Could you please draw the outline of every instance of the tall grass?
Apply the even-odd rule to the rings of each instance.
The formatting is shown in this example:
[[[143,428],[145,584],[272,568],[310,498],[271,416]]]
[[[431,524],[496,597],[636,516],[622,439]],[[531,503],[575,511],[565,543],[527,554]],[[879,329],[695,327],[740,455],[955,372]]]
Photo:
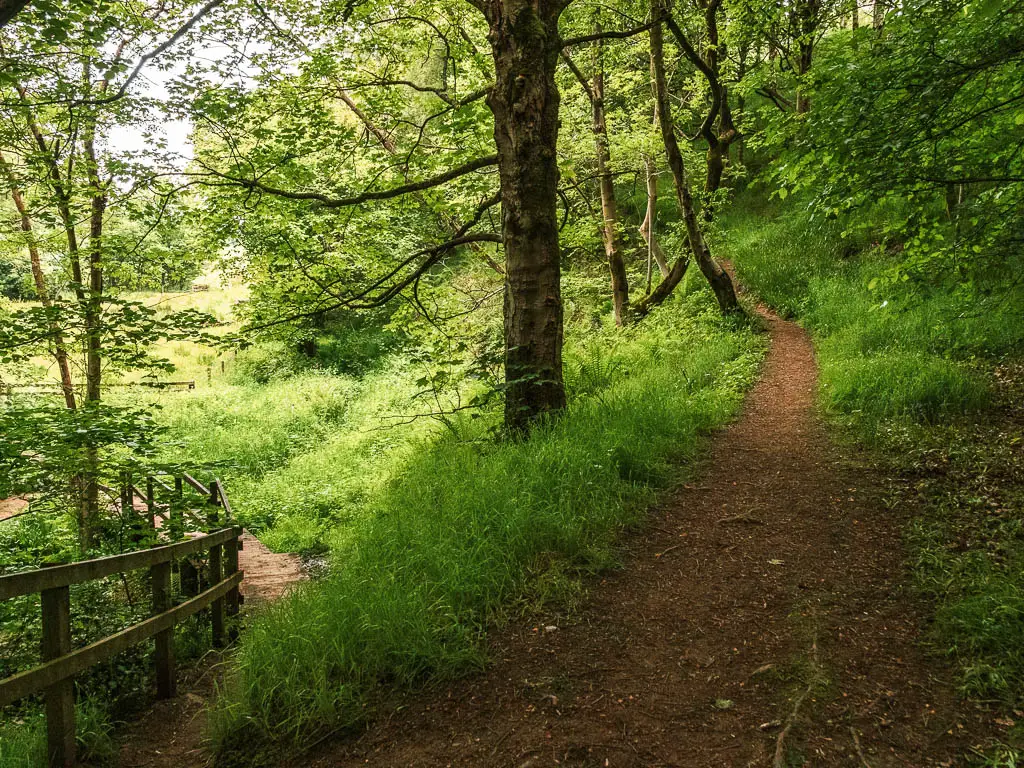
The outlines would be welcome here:
[[[46,723],[42,712],[36,712],[14,722],[0,723],[0,768],[37,768],[48,764],[46,749]],[[96,765],[107,765],[112,763],[117,753],[118,746],[112,735],[113,727],[106,713],[101,706],[92,701],[84,700],[76,703],[76,739],[78,759],[85,764]]]
[[[814,333],[821,370],[822,403],[831,414],[854,423],[861,438],[870,439],[885,419],[904,419],[935,423],[947,417],[979,412],[991,401],[989,384],[973,363],[978,355],[996,355],[1023,347],[1024,327],[1013,319],[1003,296],[966,300],[952,289],[917,290],[907,286],[872,291],[873,280],[893,265],[896,258],[870,242],[870,233],[847,239],[842,237],[842,223],[813,220],[807,211],[795,205],[767,217],[755,206],[744,210],[742,203],[725,225],[724,248],[734,260],[742,282],[783,315],[799,318]]]
[[[378,493],[371,495],[334,543],[333,570],[325,580],[311,584],[266,610],[251,626],[238,653],[235,668],[210,717],[210,735],[220,751],[274,741],[292,745],[320,731],[361,719],[367,700],[381,681],[408,686],[426,678],[458,676],[483,664],[482,634],[527,600],[562,595],[580,573],[614,563],[616,536],[639,521],[655,494],[678,476],[677,463],[694,457],[703,435],[732,416],[761,359],[762,343],[750,330],[730,327],[716,317],[705,292],[665,308],[643,326],[622,335],[619,341],[601,337],[570,351],[567,367],[573,398],[568,416],[538,429],[528,441],[490,441],[487,419],[461,419],[455,429],[409,453],[400,469]]]
[[[164,458],[178,461],[224,465],[227,475],[259,476],[287,461],[289,457],[307,451],[329,435],[335,427],[345,419],[350,401],[359,388],[358,382],[351,378],[310,372],[302,375],[274,381],[264,386],[223,386],[210,390],[168,395],[161,398],[161,420],[171,429],[170,434],[175,443],[167,446]]]

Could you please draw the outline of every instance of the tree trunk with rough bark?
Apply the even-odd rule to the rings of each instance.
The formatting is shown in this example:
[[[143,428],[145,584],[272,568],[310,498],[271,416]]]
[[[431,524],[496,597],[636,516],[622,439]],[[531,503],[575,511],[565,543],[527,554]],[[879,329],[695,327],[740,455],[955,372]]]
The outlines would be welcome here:
[[[543,416],[560,412],[567,406],[562,367],[563,308],[560,290],[560,253],[557,214],[558,171],[556,153],[558,129],[559,95],[554,76],[562,45],[557,22],[564,5],[548,0],[491,0],[482,6],[490,27],[489,38],[495,64],[495,83],[487,100],[495,120],[494,134],[498,152],[502,207],[502,233],[506,262],[504,311],[506,396],[505,425],[509,433],[524,433]]]

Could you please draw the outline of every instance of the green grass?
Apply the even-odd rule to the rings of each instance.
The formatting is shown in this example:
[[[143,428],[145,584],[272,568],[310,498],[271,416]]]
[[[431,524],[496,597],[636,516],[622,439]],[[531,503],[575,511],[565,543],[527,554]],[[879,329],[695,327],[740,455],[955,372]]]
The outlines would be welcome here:
[[[189,466],[207,466],[224,480],[236,517],[275,551],[306,552],[322,551],[373,494],[377,494],[403,460],[434,432],[438,426],[430,420],[404,423],[420,387],[414,386],[419,373],[411,366],[396,359],[360,379],[313,369],[274,379],[265,384],[225,384],[192,393],[168,393],[161,396],[161,419],[170,429],[171,443],[167,445],[162,458]]]
[[[219,386],[210,390],[164,394],[161,398],[161,419],[170,429],[171,444],[165,448],[165,458],[184,463],[224,465],[226,476],[260,476],[287,461],[291,456],[305,452],[329,435],[339,423],[343,422],[352,397],[358,388],[357,380],[310,371],[302,375],[273,381],[263,386]]]
[[[47,765],[46,752],[46,726],[44,717],[40,711],[24,718],[0,724],[0,768],[36,768]],[[118,750],[118,746],[112,735],[113,727],[105,711],[92,701],[84,700],[76,703],[76,742],[79,761],[91,765],[109,765],[114,763]]]
[[[734,259],[742,281],[782,315],[799,318],[814,334],[821,368],[822,401],[829,413],[855,424],[859,437],[869,440],[881,423],[892,419],[931,422],[984,410],[990,401],[990,384],[973,363],[978,356],[992,356],[1023,348],[1024,328],[1009,315],[1005,296],[967,300],[951,290],[918,291],[908,286],[871,291],[872,282],[896,262],[882,248],[870,246],[863,234],[859,240],[841,238],[841,224],[810,220],[805,210],[794,205],[767,219],[757,208],[743,210],[743,201],[725,226],[724,247]]]
[[[701,446],[702,436],[731,417],[756,370],[764,344],[753,332],[718,320],[704,291],[665,307],[639,329],[602,335],[571,347],[565,368],[572,397],[569,415],[519,442],[493,442],[488,419],[460,419],[452,432],[436,435],[408,453],[379,491],[366,495],[361,509],[333,539],[333,569],[326,579],[309,585],[262,613],[246,633],[232,674],[211,715],[210,735],[220,752],[274,742],[293,746],[317,733],[358,721],[379,684],[409,686],[431,677],[449,678],[477,668],[485,661],[481,640],[486,630],[532,602],[564,598],[574,590],[579,574],[612,565],[619,533],[638,523],[657,492],[679,478],[678,463],[692,459]]]
[[[797,201],[775,207],[743,198],[719,235],[744,283],[768,303],[806,325],[814,337],[820,365],[820,403],[841,434],[871,448],[880,466],[899,481],[890,484],[886,501],[895,511],[915,510],[907,528],[908,560],[915,587],[935,608],[929,639],[936,652],[956,660],[964,694],[993,702],[1010,713],[1024,702],[1024,528],[1018,511],[1024,507],[1024,461],[1018,447],[1024,443],[1024,366],[1018,362],[1024,354],[1024,294],[1007,279],[1003,291],[974,291],[936,278],[928,284],[871,285],[899,260],[899,248],[888,251],[876,245],[890,212],[880,209],[859,212],[877,223],[850,242],[841,237],[844,224],[815,221]],[[1020,764],[1022,735],[1017,729],[1016,746],[996,745],[979,753],[969,764],[1008,766]]]

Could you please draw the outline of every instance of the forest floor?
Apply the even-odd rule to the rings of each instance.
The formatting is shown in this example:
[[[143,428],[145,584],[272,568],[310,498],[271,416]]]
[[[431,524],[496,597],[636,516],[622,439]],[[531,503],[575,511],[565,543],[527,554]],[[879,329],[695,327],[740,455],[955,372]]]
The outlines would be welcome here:
[[[949,666],[927,653],[921,638],[927,612],[908,590],[900,530],[911,511],[884,508],[881,481],[856,455],[831,443],[815,406],[817,367],[807,332],[761,308],[772,343],[758,385],[750,392],[740,419],[715,437],[697,481],[680,489],[652,512],[644,531],[626,539],[621,569],[588,583],[588,595],[572,613],[535,617],[493,633],[490,668],[480,675],[375,703],[376,716],[364,731],[312,744],[291,759],[294,766],[574,766],[579,768],[641,766],[856,766],[860,768],[952,766],[994,732],[993,713],[957,698]],[[131,730],[123,755],[125,766],[202,765],[206,759],[198,744],[201,704],[212,686],[208,676],[182,705]]]

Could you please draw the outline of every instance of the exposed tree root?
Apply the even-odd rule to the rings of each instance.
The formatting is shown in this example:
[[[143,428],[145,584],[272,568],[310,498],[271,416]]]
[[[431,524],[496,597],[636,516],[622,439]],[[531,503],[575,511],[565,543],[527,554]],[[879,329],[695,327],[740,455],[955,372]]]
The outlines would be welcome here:
[[[801,707],[807,698],[821,679],[821,672],[818,654],[817,637],[815,636],[811,646],[811,657],[812,672],[806,687],[795,700],[793,707],[777,739],[773,764],[773,768],[785,768],[785,740],[795,724]]]
[[[859,736],[856,730],[853,726],[850,726],[850,731],[856,752],[863,768],[873,768],[867,760],[860,742]]]

